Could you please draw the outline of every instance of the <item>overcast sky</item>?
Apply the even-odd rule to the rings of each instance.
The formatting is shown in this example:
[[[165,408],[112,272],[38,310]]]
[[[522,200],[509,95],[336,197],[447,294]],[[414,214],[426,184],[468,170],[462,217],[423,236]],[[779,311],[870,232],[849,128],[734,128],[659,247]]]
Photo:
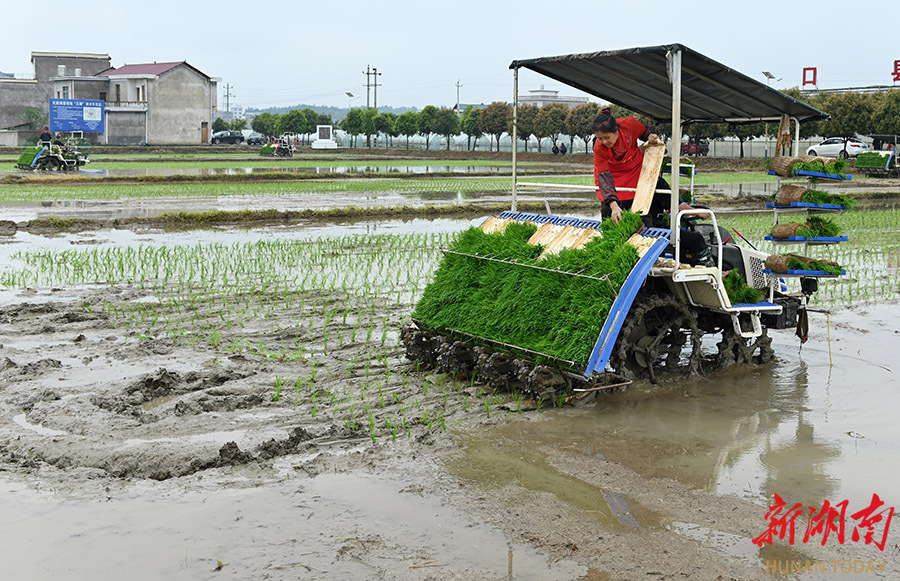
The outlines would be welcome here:
[[[573,0],[512,1],[466,0],[436,2],[404,0],[271,1],[154,1],[95,0],[14,24],[8,12],[0,36],[0,72],[31,74],[30,52],[82,52],[110,54],[113,66],[183,60],[220,81],[220,109],[224,109],[224,87],[231,84],[232,104],[256,107],[295,105],[366,106],[366,66],[378,68],[377,104],[398,107],[453,106],[458,98],[462,104],[512,100],[511,60],[674,43],[680,43],[764,83],[763,70],[777,77],[772,86],[780,89],[801,85],[804,67],[817,67],[819,88],[893,85],[894,60],[900,60],[897,28],[900,6],[896,0],[870,0],[866,2],[814,1],[632,0],[620,2]],[[565,95],[581,94],[525,70],[520,75],[521,94],[543,84]]]

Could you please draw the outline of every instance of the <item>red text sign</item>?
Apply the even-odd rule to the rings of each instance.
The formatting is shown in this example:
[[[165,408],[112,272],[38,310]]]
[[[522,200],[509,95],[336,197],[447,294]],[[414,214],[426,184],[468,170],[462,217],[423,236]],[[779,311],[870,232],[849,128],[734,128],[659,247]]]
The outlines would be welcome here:
[[[845,519],[848,506],[848,500],[832,505],[826,499],[821,507],[805,506],[800,503],[789,506],[778,494],[774,494],[774,502],[765,515],[770,524],[765,532],[752,541],[760,547],[767,543],[771,545],[776,537],[793,545],[798,538],[804,543],[820,538],[823,547],[832,534],[839,544],[843,544],[845,539]],[[874,544],[883,552],[895,507],[886,507],[877,494],[874,493],[869,506],[850,515],[851,521],[855,521],[850,537],[853,542],[864,541],[865,544]],[[797,523],[797,519],[808,512],[805,528]]]

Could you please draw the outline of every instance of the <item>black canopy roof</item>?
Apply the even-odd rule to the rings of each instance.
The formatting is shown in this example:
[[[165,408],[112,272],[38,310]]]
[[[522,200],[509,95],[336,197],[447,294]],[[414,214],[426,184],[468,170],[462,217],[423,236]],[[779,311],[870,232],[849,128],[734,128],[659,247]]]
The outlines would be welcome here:
[[[679,50],[682,54],[681,111],[682,122],[716,122],[745,123],[781,117],[784,112],[800,121],[827,119],[829,115],[705,56],[681,44],[666,45],[512,61],[510,69],[526,68],[610,102],[661,121],[671,121],[672,101],[672,88],[667,69],[667,52]]]

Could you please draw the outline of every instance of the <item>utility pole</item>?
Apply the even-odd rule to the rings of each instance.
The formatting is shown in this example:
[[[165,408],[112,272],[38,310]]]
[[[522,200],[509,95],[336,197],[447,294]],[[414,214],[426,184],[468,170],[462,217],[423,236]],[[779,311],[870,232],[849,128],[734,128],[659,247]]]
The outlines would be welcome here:
[[[458,78],[456,85],[457,93],[456,106],[457,114],[461,116],[460,103],[460,89],[462,86]]]
[[[378,77],[383,73],[378,73],[376,68],[371,68],[367,64],[367,69],[363,72],[366,76],[367,102],[367,109],[372,106],[370,99],[371,90],[374,88],[374,108],[377,108],[377,87],[381,86],[378,82]]]
[[[377,72],[377,68],[373,68],[373,74],[374,80],[373,84],[374,90],[374,108],[377,109],[377,87],[380,86],[378,82],[378,78],[376,78],[382,74]]]
[[[230,124],[232,120],[230,113],[230,98],[235,96],[231,92],[232,85],[228,82],[225,87],[225,94],[224,94],[226,106],[226,117],[228,117],[228,121]]]

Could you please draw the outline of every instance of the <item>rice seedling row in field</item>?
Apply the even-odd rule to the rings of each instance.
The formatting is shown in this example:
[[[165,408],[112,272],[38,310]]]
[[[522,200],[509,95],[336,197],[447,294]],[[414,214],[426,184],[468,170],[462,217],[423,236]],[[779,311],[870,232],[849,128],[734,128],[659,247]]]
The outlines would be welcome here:
[[[244,196],[271,196],[315,193],[372,192],[391,194],[461,194],[481,192],[508,192],[510,188],[510,178],[474,177],[464,178],[379,179],[301,180],[270,182],[237,182],[215,183],[195,182],[179,183],[115,184],[76,184],[61,186],[47,185],[0,188],[0,202],[33,202],[53,200],[97,200],[151,198]]]
[[[255,167],[294,168],[339,167],[424,167],[428,166],[461,167],[511,167],[511,161],[430,159],[406,160],[380,160],[376,159],[360,160],[339,160],[293,159],[289,160],[265,158],[249,159],[245,156],[237,160],[220,159],[215,161],[207,159],[178,161],[172,164],[156,161],[128,160],[107,161],[101,158],[92,158],[91,169],[157,169],[161,168],[177,170],[182,169],[221,169]],[[533,162],[520,163],[519,165],[529,166],[540,165]]]
[[[409,234],[393,236],[340,237],[313,241],[264,240],[252,243],[159,247],[146,246],[26,253],[15,256],[27,266],[2,276],[4,286],[52,287],[77,285],[96,292],[97,300],[86,299],[82,308],[105,315],[135,341],[161,342],[211,352],[217,358],[237,357],[268,362],[278,369],[265,385],[272,405],[292,406],[318,421],[333,421],[370,438],[404,436],[447,427],[448,417],[457,409],[464,387],[433,376],[423,387],[420,374],[408,375],[396,332],[438,262],[441,247],[450,244],[451,234]]]

